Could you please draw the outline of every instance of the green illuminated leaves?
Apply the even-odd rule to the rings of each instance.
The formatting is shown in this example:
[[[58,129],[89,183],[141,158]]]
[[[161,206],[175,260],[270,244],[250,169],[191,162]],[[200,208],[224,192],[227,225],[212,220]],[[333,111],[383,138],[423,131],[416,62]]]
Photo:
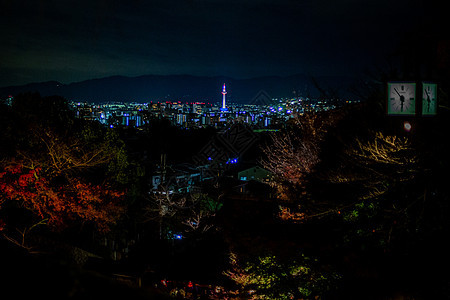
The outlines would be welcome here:
[[[320,264],[318,260],[308,257],[303,254],[298,255],[292,258],[281,258],[271,254],[257,257],[242,263],[239,262],[235,254],[231,254],[230,259],[232,269],[224,273],[240,287],[243,293],[252,291],[252,299],[296,299],[308,297],[319,297],[325,292],[332,288],[340,277],[337,273],[330,271],[325,271],[325,267]]]

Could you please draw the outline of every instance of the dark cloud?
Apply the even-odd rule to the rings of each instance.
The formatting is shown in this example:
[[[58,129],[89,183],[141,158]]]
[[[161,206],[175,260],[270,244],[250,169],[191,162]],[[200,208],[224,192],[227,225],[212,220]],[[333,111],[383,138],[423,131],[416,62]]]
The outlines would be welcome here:
[[[355,0],[277,0],[231,0],[188,1],[184,0],[164,1],[123,0],[93,1],[82,0],[76,1],[0,1],[0,33],[2,37],[0,86],[25,83],[31,81],[57,80],[67,82],[110,75],[173,74],[216,75],[227,75],[241,78],[262,75],[286,75],[296,73],[342,74],[351,71],[355,72],[375,58],[389,53],[402,36],[429,22],[434,10],[421,1]]]

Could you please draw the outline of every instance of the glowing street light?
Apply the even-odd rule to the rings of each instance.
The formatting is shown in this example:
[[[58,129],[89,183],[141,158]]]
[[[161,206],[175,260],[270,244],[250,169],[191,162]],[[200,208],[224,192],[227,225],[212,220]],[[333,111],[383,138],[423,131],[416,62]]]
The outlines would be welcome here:
[[[411,123],[409,121],[405,121],[403,125],[404,129],[404,130],[408,132],[411,131],[412,127]]]

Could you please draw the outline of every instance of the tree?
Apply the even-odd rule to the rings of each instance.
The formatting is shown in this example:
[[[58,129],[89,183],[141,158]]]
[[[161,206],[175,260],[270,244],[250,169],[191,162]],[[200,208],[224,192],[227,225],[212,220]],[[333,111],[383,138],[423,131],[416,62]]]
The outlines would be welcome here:
[[[196,193],[190,195],[190,208],[185,217],[185,219],[182,223],[187,227],[186,230],[188,232],[198,232],[203,233],[209,230],[215,226],[212,220],[216,215],[217,212],[221,209],[223,205],[220,201],[220,196],[217,200],[210,197],[209,195],[201,193]]]
[[[61,230],[71,225],[89,223],[95,225],[99,231],[108,231],[124,210],[123,200],[124,194],[121,184],[125,182],[123,173],[127,166],[126,153],[123,144],[113,132],[93,123],[75,119],[64,99],[57,97],[42,98],[35,94],[26,94],[18,97],[14,100],[11,113],[21,126],[7,128],[6,139],[8,143],[16,151],[4,151],[4,158],[0,164],[0,185],[1,197],[0,210],[5,210],[9,207],[25,208],[34,214],[33,219],[43,220],[55,230]]]
[[[186,209],[186,197],[182,196],[181,197],[173,193],[169,188],[164,186],[160,186],[159,189],[152,194],[149,200],[149,204],[145,208],[145,221],[152,221],[154,220],[158,222],[159,230],[159,240],[166,236],[167,230],[164,230],[166,226],[166,222],[174,221],[175,215],[179,213],[179,211]]]
[[[223,205],[220,201],[220,199],[216,200],[203,193],[187,193],[181,194],[175,193],[168,188],[161,186],[158,191],[155,191],[150,198],[149,205],[145,208],[147,221],[156,220],[159,225],[159,235],[161,240],[165,235],[164,228],[169,228],[168,231],[179,230],[188,233],[204,233],[214,227],[212,220]]]
[[[325,138],[328,129],[336,123],[341,117],[338,113],[333,114],[327,113],[313,113],[309,112],[290,123],[292,127],[281,133],[276,133],[272,135],[272,143],[263,148],[263,151],[266,156],[262,161],[262,165],[276,176],[273,184],[277,188],[280,200],[292,200],[297,197],[294,195],[304,194],[304,188],[306,185],[308,175],[312,173],[315,167],[320,161],[321,145]]]
[[[329,209],[340,214],[345,221],[359,224],[355,229],[361,233],[368,234],[379,233],[386,234],[385,238],[390,241],[394,226],[398,229],[408,223],[405,219],[412,210],[412,206],[417,203],[421,193],[417,194],[418,183],[417,178],[420,172],[419,155],[409,138],[392,135],[387,135],[378,131],[373,133],[366,141],[356,137],[354,144],[347,147],[341,163],[338,169],[329,170],[323,178],[342,191],[348,190],[353,195],[346,197],[348,201],[342,201]]]
[[[413,222],[417,222],[417,213],[414,206],[421,204],[425,196],[419,190],[423,183],[419,180],[422,167],[417,146],[408,138],[381,128],[373,129],[361,126],[364,118],[357,119],[349,112],[329,112],[326,119],[323,115],[307,115],[294,122],[294,128],[287,132],[273,137],[273,143],[264,149],[267,158],[263,162],[264,166],[277,175],[276,186],[282,200],[288,200],[290,204],[280,205],[279,217],[283,220],[298,223],[305,222],[310,219],[325,218],[340,218],[344,221],[359,225],[352,227],[360,234],[383,234],[383,241],[389,241],[396,229],[408,227]],[[359,106],[358,114],[364,112]]]
[[[269,253],[248,260],[243,262],[239,261],[236,254],[230,254],[231,269],[223,273],[232,280],[240,287],[241,293],[246,294],[250,294],[252,299],[282,300],[283,299],[318,299],[326,293],[335,288],[340,277],[335,271],[327,270],[326,266],[321,265],[318,259],[308,257],[301,253],[286,260],[281,259],[275,255]]]
[[[8,201],[14,201],[20,207],[26,208],[31,211],[42,220],[47,220],[47,224],[53,228],[59,230],[63,229],[75,221],[82,222],[90,222],[96,226],[100,231],[108,231],[111,225],[115,223],[119,215],[124,211],[120,201],[125,193],[117,191],[106,185],[96,185],[88,183],[79,178],[70,178],[64,183],[52,183],[46,176],[46,175],[39,166],[33,169],[26,168],[22,163],[19,162],[5,166],[0,174],[0,191],[2,192],[0,205]]]

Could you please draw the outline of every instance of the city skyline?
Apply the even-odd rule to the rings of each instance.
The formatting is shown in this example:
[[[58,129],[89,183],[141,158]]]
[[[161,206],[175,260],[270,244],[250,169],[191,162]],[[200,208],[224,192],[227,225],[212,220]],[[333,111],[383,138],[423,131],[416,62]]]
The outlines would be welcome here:
[[[74,299],[364,299],[450,299],[449,248],[445,241],[450,234],[449,143],[445,143],[450,131],[450,41],[444,2],[435,0],[110,0],[0,0],[0,240],[3,293],[19,298]]]
[[[225,101],[226,90],[224,85],[222,92],[223,100],[211,103],[199,102],[192,102],[188,103],[179,101],[151,102],[144,103],[140,102],[131,103],[117,102],[96,104],[87,102],[69,102],[77,118],[99,122],[110,127],[123,126],[140,127],[149,123],[153,120],[164,119],[168,121],[174,126],[185,128],[200,128],[213,127],[217,129],[226,128],[234,124],[239,123],[260,129],[283,124],[290,119],[296,118],[308,112],[321,112],[335,109],[351,103],[360,102],[349,100],[334,101],[331,99],[323,100],[298,97],[288,98],[264,99],[265,103],[255,104],[230,103]]]

